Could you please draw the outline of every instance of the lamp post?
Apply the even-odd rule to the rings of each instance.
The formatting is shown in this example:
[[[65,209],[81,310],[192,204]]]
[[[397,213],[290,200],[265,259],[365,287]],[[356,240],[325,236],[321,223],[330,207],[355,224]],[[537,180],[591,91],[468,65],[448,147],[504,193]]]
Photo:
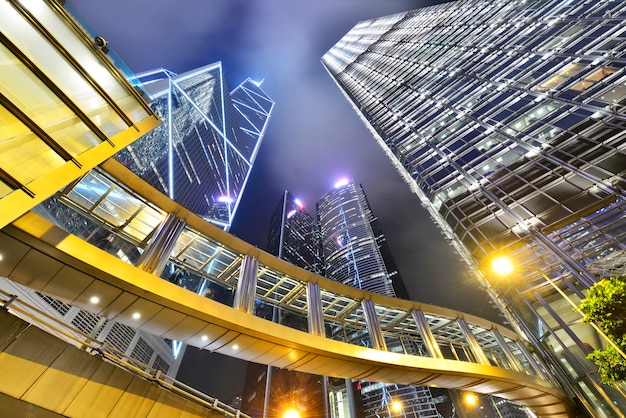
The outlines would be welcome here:
[[[403,409],[403,405],[401,401],[395,400],[390,403],[390,410],[392,414],[399,414],[401,413]]]
[[[504,256],[500,256],[492,260],[491,264],[492,268],[492,271],[501,276],[509,276],[515,269],[514,265],[508,257]],[[533,267],[531,270],[538,273],[573,307],[573,310],[580,314],[583,319],[585,318],[585,314],[580,309],[576,303],[550,278],[542,271]],[[593,322],[588,322],[597,333],[603,337],[606,342],[610,345],[626,360],[626,355],[616,343],[610,338]]]
[[[298,410],[294,409],[295,408],[290,408],[283,413],[282,418],[300,418],[301,416]]]

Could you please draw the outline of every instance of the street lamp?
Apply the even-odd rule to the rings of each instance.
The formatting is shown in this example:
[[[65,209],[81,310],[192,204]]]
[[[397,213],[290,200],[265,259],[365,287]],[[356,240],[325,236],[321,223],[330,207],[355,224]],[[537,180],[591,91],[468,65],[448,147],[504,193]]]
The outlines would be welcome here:
[[[505,256],[498,256],[491,261],[492,271],[500,276],[507,276],[513,273],[516,268],[510,258]],[[538,273],[572,306],[574,311],[578,313],[585,319],[585,315],[574,301],[550,278],[541,270],[534,268],[528,269]],[[604,338],[606,342],[619,352],[622,357],[626,360],[626,355],[616,343],[610,338],[593,322],[587,322],[593,327],[596,332]]]
[[[300,414],[298,410],[292,408],[287,410],[286,410],[283,415],[282,418],[300,418]]]
[[[390,403],[390,409],[393,414],[398,414],[402,412],[403,406],[402,402],[397,400],[395,400]]]
[[[464,401],[467,405],[472,406],[474,406],[478,401],[478,399],[476,395],[472,393],[467,393],[464,397]]]

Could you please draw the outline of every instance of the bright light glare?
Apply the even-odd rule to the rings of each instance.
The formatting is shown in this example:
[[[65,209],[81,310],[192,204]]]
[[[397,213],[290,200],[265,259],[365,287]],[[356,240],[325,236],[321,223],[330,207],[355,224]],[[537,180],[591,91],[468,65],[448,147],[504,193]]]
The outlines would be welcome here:
[[[506,276],[512,273],[514,269],[514,267],[510,259],[503,256],[495,258],[492,262],[492,268],[494,272],[500,275]]]
[[[339,188],[349,184],[349,179],[345,178],[343,178],[341,179],[335,183],[334,187],[337,188]]]
[[[91,304],[98,304],[100,300],[98,296],[92,296],[89,300]]]
[[[300,209],[303,209],[304,206],[300,199],[296,198],[295,198],[294,202],[297,204]]]
[[[300,414],[297,410],[293,409],[290,409],[284,412],[286,413],[283,414],[283,418],[300,418]]]
[[[217,200],[218,202],[223,203],[232,203],[233,201],[233,200],[230,196],[224,195],[222,195],[217,198]]]
[[[402,402],[398,401],[393,401],[390,406],[390,408],[393,413],[397,413],[401,412],[403,407]]]
[[[477,397],[473,394],[466,394],[464,398],[465,402],[469,405],[475,405],[477,402]]]
[[[132,318],[135,319],[136,319],[136,320],[141,318],[141,314],[138,312],[136,312],[132,314]]]

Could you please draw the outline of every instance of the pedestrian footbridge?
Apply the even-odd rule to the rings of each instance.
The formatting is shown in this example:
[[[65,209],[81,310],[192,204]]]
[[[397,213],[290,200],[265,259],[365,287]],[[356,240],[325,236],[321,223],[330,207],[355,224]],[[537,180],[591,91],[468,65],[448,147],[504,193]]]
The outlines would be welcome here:
[[[457,389],[497,396],[523,404],[542,417],[571,417],[569,397],[560,390],[543,364],[527,350],[523,340],[512,331],[487,320],[440,307],[368,293],[313,274],[278,259],[200,219],[161,194],[113,160],[107,162],[3,228],[0,234],[0,275],[98,315],[168,339],[245,360],[308,373],[361,380]]]

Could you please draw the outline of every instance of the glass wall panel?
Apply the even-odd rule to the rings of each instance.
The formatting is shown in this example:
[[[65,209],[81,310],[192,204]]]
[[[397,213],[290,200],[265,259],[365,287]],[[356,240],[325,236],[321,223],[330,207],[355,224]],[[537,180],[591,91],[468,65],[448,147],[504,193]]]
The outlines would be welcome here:
[[[94,89],[66,60],[43,36],[27,23],[13,7],[3,1],[0,5],[0,15],[3,15],[3,30],[7,37],[41,69],[61,89],[78,104],[82,111],[91,117],[94,121],[107,135],[112,136],[126,129],[126,125],[122,120]]]

